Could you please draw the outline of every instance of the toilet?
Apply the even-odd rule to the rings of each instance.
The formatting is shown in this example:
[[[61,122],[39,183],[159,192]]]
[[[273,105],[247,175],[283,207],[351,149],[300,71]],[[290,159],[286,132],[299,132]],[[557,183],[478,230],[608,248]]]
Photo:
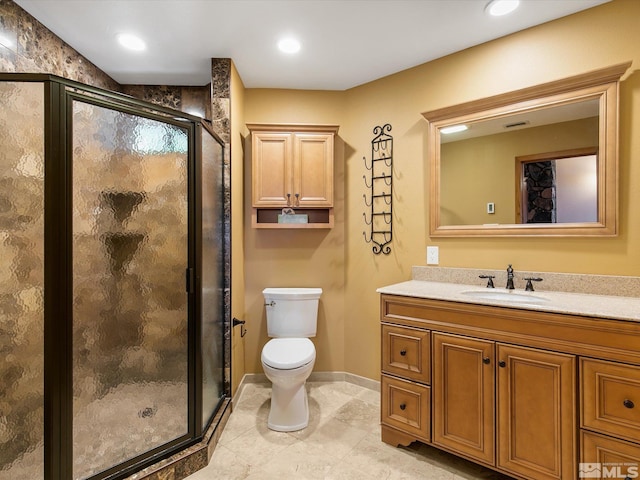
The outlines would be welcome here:
[[[296,431],[307,427],[309,420],[309,410],[305,383],[313,368],[316,356],[315,348],[309,337],[316,336],[318,307],[319,299],[322,293],[321,288],[265,288],[263,292],[265,303],[268,336],[272,338],[263,347],[261,357],[263,369],[268,379],[272,382],[271,405],[268,420],[268,429],[284,432]]]

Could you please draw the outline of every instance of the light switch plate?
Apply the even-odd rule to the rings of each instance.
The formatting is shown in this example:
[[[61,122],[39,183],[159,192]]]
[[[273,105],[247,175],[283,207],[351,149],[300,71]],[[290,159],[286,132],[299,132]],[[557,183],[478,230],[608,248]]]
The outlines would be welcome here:
[[[427,265],[438,265],[439,263],[439,247],[435,246],[427,246]]]

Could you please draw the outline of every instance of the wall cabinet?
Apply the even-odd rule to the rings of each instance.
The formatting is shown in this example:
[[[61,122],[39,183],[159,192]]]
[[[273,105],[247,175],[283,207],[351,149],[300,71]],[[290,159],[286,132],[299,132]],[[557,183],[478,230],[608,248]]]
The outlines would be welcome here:
[[[258,228],[330,228],[333,224],[334,150],[334,137],[338,129],[335,125],[294,125],[250,124],[251,137],[253,227]],[[279,224],[277,219],[283,208],[292,208],[296,213],[308,215],[309,222],[304,224],[295,223]]]
[[[382,440],[393,445],[405,445],[419,440],[519,479],[556,480],[579,478],[579,464],[607,463],[600,478],[611,478],[614,473],[633,478],[640,461],[640,323],[426,299],[383,294],[381,298],[382,344]]]

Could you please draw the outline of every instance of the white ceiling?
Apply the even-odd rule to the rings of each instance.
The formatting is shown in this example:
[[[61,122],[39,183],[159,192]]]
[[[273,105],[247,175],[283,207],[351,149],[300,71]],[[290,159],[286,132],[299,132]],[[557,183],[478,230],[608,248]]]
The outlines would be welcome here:
[[[232,58],[246,87],[334,90],[344,90],[514,32],[605,3],[610,0],[522,0],[519,10],[504,17],[490,17],[483,12],[489,0],[14,0],[19,5],[101,69],[121,84],[204,85],[210,82],[210,58]],[[142,53],[123,51],[116,42],[116,35],[123,32],[137,33],[147,43],[148,49]],[[294,56],[285,56],[277,50],[276,43],[283,34],[295,35],[302,42],[302,50]]]

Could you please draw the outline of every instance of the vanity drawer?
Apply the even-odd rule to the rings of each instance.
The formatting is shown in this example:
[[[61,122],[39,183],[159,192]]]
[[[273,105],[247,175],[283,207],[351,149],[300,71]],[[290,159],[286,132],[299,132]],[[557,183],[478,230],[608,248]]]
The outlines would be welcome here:
[[[639,445],[588,432],[581,431],[581,457],[580,462],[583,464],[593,464],[598,463],[602,466],[606,465],[608,469],[616,468],[615,474],[622,474],[617,478],[624,478],[624,475],[629,475],[629,478],[635,478],[635,474],[640,472],[637,470],[640,465],[640,447]],[[634,467],[636,470],[629,471],[629,467]],[[611,479],[611,473],[606,477]],[[601,474],[599,478],[605,477]]]
[[[591,429],[636,441],[640,438],[640,368],[616,363],[586,359],[581,359],[581,391],[582,404],[581,419],[583,427]]]
[[[382,371],[414,380],[419,382],[430,383],[430,331],[396,326],[382,324]]]
[[[381,419],[382,423],[396,428],[414,436],[419,440],[430,442],[430,432],[431,428],[430,415],[431,406],[430,395],[430,387],[415,383],[383,375],[381,385]]]

